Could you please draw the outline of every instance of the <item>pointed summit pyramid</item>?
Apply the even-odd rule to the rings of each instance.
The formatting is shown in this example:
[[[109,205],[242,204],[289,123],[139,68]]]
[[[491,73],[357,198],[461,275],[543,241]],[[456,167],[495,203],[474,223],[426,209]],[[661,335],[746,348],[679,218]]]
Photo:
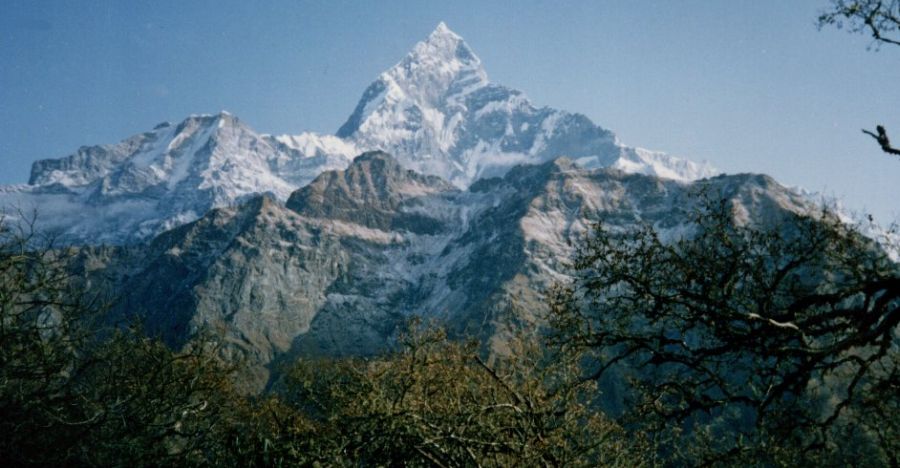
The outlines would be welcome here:
[[[465,86],[472,88],[488,85],[488,79],[480,60],[462,38],[447,27],[442,21],[424,42],[419,42],[409,54],[397,65],[384,73],[399,86],[405,88],[407,95],[416,95],[423,99],[439,99],[443,93],[454,90],[453,85],[460,87]]]
[[[446,37],[453,38],[460,41],[463,39],[461,37],[451,30],[449,28],[444,21],[440,21],[433,32],[429,35],[429,40],[435,37]]]
[[[390,115],[389,108],[396,105],[414,104],[417,110],[412,112],[412,119],[418,120],[416,114],[425,109],[441,107],[461,93],[470,92],[488,85],[487,75],[479,59],[461,37],[449,29],[442,21],[425,41],[417,43],[409,54],[397,64],[381,74],[377,80],[368,87],[353,113],[337,133],[338,137],[347,138],[356,134],[371,133],[404,123],[410,120],[402,115]]]
[[[442,21],[425,40],[416,44],[411,52],[396,65],[383,73],[366,90],[353,113],[338,131],[336,136],[352,141],[360,150],[381,150],[392,154],[404,165],[416,171],[441,176],[463,189],[479,178],[502,175],[513,166],[524,163],[537,164],[566,155],[586,167],[611,167],[680,180],[691,180],[713,174],[710,168],[656,153],[625,147],[618,143],[613,133],[596,125],[583,115],[534,106],[522,92],[489,82],[481,61],[463,39]]]

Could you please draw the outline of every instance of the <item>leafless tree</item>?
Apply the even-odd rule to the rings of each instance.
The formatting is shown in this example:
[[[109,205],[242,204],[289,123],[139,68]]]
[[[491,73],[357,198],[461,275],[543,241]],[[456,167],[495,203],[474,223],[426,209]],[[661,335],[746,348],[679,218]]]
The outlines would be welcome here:
[[[601,379],[612,371],[624,375],[635,401],[629,413],[631,422],[663,438],[672,454],[691,446],[690,462],[810,463],[813,459],[837,460],[842,456],[854,463],[897,464],[900,434],[895,413],[900,404],[900,270],[876,244],[828,216],[790,216],[778,227],[737,224],[730,201],[709,201],[690,226],[694,234],[673,242],[663,242],[651,226],[624,232],[599,227],[578,260],[576,282],[558,291],[551,316],[557,346],[590,356],[586,378]]]
[[[818,21],[820,28],[825,26],[846,27],[850,32],[870,34],[876,46],[879,47],[884,44],[900,46],[900,0],[832,0],[830,8],[819,15]],[[900,155],[900,149],[891,146],[887,133],[883,126],[877,124],[875,132],[863,129],[863,132],[873,137],[885,153],[896,155]]]

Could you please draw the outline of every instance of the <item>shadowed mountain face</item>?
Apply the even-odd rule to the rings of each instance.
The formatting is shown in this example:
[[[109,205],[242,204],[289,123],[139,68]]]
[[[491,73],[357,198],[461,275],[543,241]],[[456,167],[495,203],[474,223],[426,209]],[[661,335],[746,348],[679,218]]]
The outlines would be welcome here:
[[[395,66],[384,72],[366,89],[355,109],[336,135],[301,134],[276,136],[260,134],[232,114],[193,115],[176,124],[164,123],[116,144],[82,147],[68,157],[35,162],[28,185],[0,187],[0,209],[36,207],[42,216],[37,227],[60,234],[61,241],[71,244],[139,244],[167,230],[197,219],[211,209],[231,206],[257,194],[269,194],[282,201],[325,171],[346,168],[357,155],[375,150],[390,153],[404,168],[439,177],[463,190],[479,179],[500,176],[518,164],[541,164],[565,155],[589,168],[609,167],[683,181],[694,180],[714,174],[711,167],[619,144],[612,132],[594,124],[584,115],[533,105],[523,93],[489,81],[482,63],[465,41],[442,23]]]
[[[404,169],[390,155],[376,152],[360,156],[345,170],[327,172],[291,195],[286,205],[269,196],[257,196],[238,206],[213,210],[196,221],[167,232],[128,255],[118,255],[109,250],[92,250],[89,276],[112,278],[112,290],[124,292],[116,313],[140,317],[150,330],[177,348],[205,327],[223,336],[225,353],[250,365],[246,380],[252,389],[263,388],[278,360],[298,355],[365,355],[384,349],[402,322],[412,315],[438,318],[449,325],[453,334],[482,337],[499,351],[512,328],[536,322],[544,308],[542,293],[553,282],[565,278],[566,263],[593,222],[621,225],[652,223],[664,236],[680,233],[694,202],[691,185],[612,170],[587,170],[563,158],[540,165],[515,167],[505,177],[481,180],[463,192],[443,180]],[[776,222],[787,213],[809,209],[801,198],[765,177],[738,175],[714,178],[703,184],[733,200],[749,218]]]
[[[430,216],[423,201],[441,194],[454,195],[457,189],[438,177],[422,175],[404,168],[390,156],[382,152],[370,152],[359,156],[347,170],[325,173],[313,182],[292,194],[287,202],[287,207],[304,216],[332,219],[353,222],[371,228],[383,230],[406,230],[421,234],[436,234],[444,229],[439,220]]]

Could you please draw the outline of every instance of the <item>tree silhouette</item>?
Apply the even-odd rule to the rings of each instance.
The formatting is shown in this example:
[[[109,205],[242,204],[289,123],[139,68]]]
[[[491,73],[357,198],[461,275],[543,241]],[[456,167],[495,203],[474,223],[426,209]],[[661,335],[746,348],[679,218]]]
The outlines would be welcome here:
[[[871,35],[877,48],[884,44],[900,46],[900,0],[855,0],[851,1],[843,0],[832,0],[832,5],[830,9],[821,13],[818,19],[819,27],[832,26],[839,28],[846,28],[850,31],[856,33],[867,33]],[[861,131],[873,137],[885,153],[896,155],[900,155],[900,149],[891,146],[887,133],[883,126],[877,124],[875,133],[865,129]]]
[[[574,283],[558,291],[552,310],[553,342],[573,353],[585,353],[586,379],[601,379],[622,374],[633,400],[626,415],[627,426],[643,427],[673,454],[687,457],[687,463],[809,464],[819,460],[880,465],[898,462],[900,434],[896,416],[900,400],[900,270],[877,245],[831,217],[788,214],[770,227],[736,222],[736,207],[726,199],[708,201],[685,230],[694,234],[666,243],[651,226],[626,231],[598,228],[578,258]]]
[[[863,129],[863,133],[867,134],[875,138],[878,143],[881,147],[884,152],[891,154],[900,155],[900,149],[895,148],[891,146],[890,141],[883,126],[877,124],[876,129],[877,134],[867,130]]]

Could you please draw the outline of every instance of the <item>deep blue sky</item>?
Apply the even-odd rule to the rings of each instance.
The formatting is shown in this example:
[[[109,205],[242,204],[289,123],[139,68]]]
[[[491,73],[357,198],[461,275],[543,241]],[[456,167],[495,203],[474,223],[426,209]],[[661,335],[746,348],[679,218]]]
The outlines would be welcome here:
[[[599,124],[616,132],[624,143],[709,162],[725,172],[766,172],[785,183],[844,197],[848,206],[873,212],[884,222],[900,217],[900,158],[885,156],[859,129],[883,123],[900,143],[900,46],[869,51],[870,39],[836,30],[817,31],[814,20],[828,0],[810,0],[510,2],[240,1],[38,1],[4,0],[0,6],[0,184],[25,182],[34,159],[66,156],[82,145],[116,142],[165,120],[178,121],[190,114],[229,110],[263,133],[334,132],[351,112],[363,90],[380,72],[396,63],[441,20],[466,39],[485,64],[491,80],[523,90],[537,104],[584,113]]]

